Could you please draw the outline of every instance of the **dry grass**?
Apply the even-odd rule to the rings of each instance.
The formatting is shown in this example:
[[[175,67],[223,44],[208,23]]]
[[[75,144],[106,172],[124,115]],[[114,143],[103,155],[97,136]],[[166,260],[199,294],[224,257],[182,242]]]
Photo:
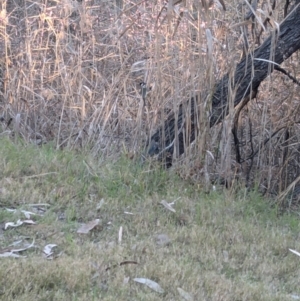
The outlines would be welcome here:
[[[0,139],[0,220],[2,224],[0,236],[0,251],[17,241],[23,240],[16,248],[34,240],[34,247],[22,253],[26,258],[0,258],[0,300],[8,300],[179,300],[178,286],[189,293],[196,300],[292,300],[299,296],[299,280],[298,257],[287,250],[290,248],[300,251],[299,234],[299,220],[294,216],[286,214],[280,216],[256,193],[247,194],[243,190],[232,193],[228,191],[204,193],[202,188],[182,180],[171,172],[138,165],[124,158],[110,162],[94,159],[85,153],[54,150],[56,146],[46,145],[39,148],[21,142],[13,143],[6,139]],[[24,219],[23,214],[7,212],[5,208],[24,209],[42,214],[30,217],[38,224],[3,230],[4,223]],[[133,281],[134,277],[145,277],[157,282],[165,290],[163,294],[156,293],[147,287]],[[95,219],[100,218],[100,226],[86,235],[76,233],[80,225]],[[51,261],[42,256],[44,246],[51,243],[58,244],[56,254],[60,255]],[[164,199],[168,202],[175,201],[175,214],[159,204]],[[168,236],[170,242],[159,244],[157,237],[160,233]],[[123,230],[122,241],[118,241],[120,226]],[[105,201],[100,209],[96,209],[101,199]],[[31,205],[45,203],[47,207]],[[136,261],[132,263],[120,265],[126,261]]]
[[[116,158],[125,150],[133,154],[142,152],[148,138],[170,110],[177,110],[179,103],[202,91],[213,88],[214,84],[227,72],[232,72],[243,53],[243,42],[238,23],[244,20],[247,9],[246,3],[233,0],[226,3],[226,13],[217,4],[206,12],[198,1],[188,0],[174,6],[164,6],[163,1],[105,1],[101,0],[87,1],[16,1],[11,2],[3,1],[0,5],[0,48],[3,54],[1,58],[1,87],[0,91],[1,133],[14,137],[19,136],[35,144],[54,142],[57,148],[67,147],[74,149],[89,146],[92,155],[100,154]],[[242,158],[241,163],[237,162],[231,134],[232,124],[230,117],[221,127],[209,130],[206,125],[210,104],[206,102],[201,103],[201,133],[196,142],[178,165],[182,177],[208,182],[219,178],[231,183],[235,181],[236,175],[248,186],[259,183],[262,192],[271,195],[283,191],[292,183],[299,173],[299,87],[281,74],[274,72],[261,87],[257,100],[252,102],[243,110],[238,131]],[[300,72],[296,53],[283,65],[295,77]],[[152,88],[144,103],[140,94],[139,84],[143,81]],[[283,19],[281,3],[272,14],[272,22],[279,22]],[[256,47],[248,26],[250,52]],[[269,6],[264,1],[259,7],[266,11]],[[267,36],[272,28],[268,26],[262,37]],[[264,21],[264,16],[257,13]]]
[[[244,19],[246,4],[233,0],[226,3],[227,13],[219,9],[203,10],[198,1],[188,0],[177,6],[164,9],[163,1],[43,1],[15,1],[0,2],[0,48],[1,52],[0,89],[0,224],[25,218],[21,213],[8,213],[5,208],[36,210],[42,216],[33,216],[38,225],[20,227],[0,232],[0,251],[17,241],[35,243],[35,248],[22,252],[28,257],[16,259],[0,258],[0,300],[179,300],[178,286],[188,292],[197,300],[290,300],[299,296],[298,281],[299,275],[298,258],[287,249],[300,250],[298,230],[300,221],[293,215],[286,214],[279,216],[257,193],[247,194],[235,189],[223,193],[213,192],[208,183],[222,179],[235,186],[255,185],[266,194],[282,192],[296,179],[299,172],[299,87],[276,71],[261,86],[258,98],[243,109],[238,130],[244,163],[237,164],[232,143],[230,118],[215,129],[205,129],[183,159],[179,157],[174,169],[180,173],[180,177],[151,165],[142,166],[125,158],[141,152],[148,137],[171,110],[177,110],[180,102],[209,88],[238,62],[243,50],[239,28],[232,26]],[[166,292],[161,295],[132,280],[136,277],[146,277],[159,283]],[[79,225],[100,218],[100,226],[88,235],[76,234]],[[42,249],[49,243],[57,243],[59,256],[53,260],[43,258]],[[296,54],[283,64],[295,77],[299,73],[299,60]],[[144,105],[138,87],[142,80],[151,88]],[[164,199],[175,204],[176,214],[169,211],[159,203]],[[170,244],[157,245],[158,234],[167,234]],[[213,52],[207,52],[208,28],[213,35]],[[276,22],[282,20],[280,5],[273,15]],[[120,226],[123,230],[122,242],[118,243]],[[209,109],[209,103],[202,103],[204,113]],[[207,116],[203,113],[201,124],[207,124]],[[105,203],[98,211],[97,206],[102,198]],[[127,260],[139,263],[119,265]],[[30,205],[48,203],[48,207]],[[256,47],[250,38],[250,49]],[[248,158],[258,149],[254,158]],[[259,8],[266,9],[265,2]],[[264,144],[276,131],[276,135]]]

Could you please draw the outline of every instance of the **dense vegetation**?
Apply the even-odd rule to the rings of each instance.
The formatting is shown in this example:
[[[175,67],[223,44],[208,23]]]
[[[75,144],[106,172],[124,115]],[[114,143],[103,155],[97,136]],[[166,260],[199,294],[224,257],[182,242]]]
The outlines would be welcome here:
[[[261,44],[274,34],[294,4],[261,2],[256,6],[245,1],[209,2],[192,0],[180,1],[131,1],[127,0],[41,1],[16,0],[0,2],[0,171],[0,300],[180,300],[299,300],[299,258],[288,249],[300,251],[298,205],[299,178],[299,60],[297,51],[279,67],[264,79],[252,100],[234,109],[235,89],[228,89],[228,116],[214,127],[210,127],[211,98],[203,96],[224,78],[233,74],[238,63],[246,56],[250,57]],[[191,97],[198,97],[197,135],[192,143],[186,138],[183,155],[174,142],[174,152],[168,154],[172,160],[172,168],[165,171],[155,159],[145,156],[145,147],[153,134],[183,106],[186,113],[181,116],[190,122]],[[185,130],[190,130],[188,121]]]

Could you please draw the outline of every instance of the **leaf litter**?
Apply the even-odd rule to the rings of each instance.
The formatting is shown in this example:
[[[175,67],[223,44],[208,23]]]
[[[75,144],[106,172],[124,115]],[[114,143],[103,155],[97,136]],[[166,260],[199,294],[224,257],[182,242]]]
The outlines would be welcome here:
[[[177,290],[180,295],[184,300],[189,301],[193,301],[194,299],[190,294],[179,287],[178,286]]]
[[[38,215],[35,213],[30,211],[22,210],[14,209],[6,208],[7,211],[10,212],[16,213],[19,212],[23,213],[27,219],[30,219],[31,215]]]
[[[4,249],[0,250],[0,257],[8,257],[21,258],[25,258],[28,256],[23,256],[16,253],[19,253],[25,251],[33,247],[34,247],[35,241],[33,240],[34,241],[30,244],[22,248],[16,249],[14,248],[16,244],[18,244],[23,241],[19,241],[8,247]]]
[[[14,223],[15,222],[9,222],[5,223],[4,229],[6,230],[10,227],[14,227],[12,228],[18,227],[24,224],[30,225],[34,225],[37,223],[31,220],[23,220],[23,221],[19,219],[18,221]]]
[[[174,213],[176,213],[176,210],[172,207],[174,204],[174,202],[170,203],[167,203],[167,201],[163,200],[159,203],[161,204],[168,210]]]
[[[92,230],[94,229],[99,225],[100,219],[96,219],[92,221],[91,221],[88,223],[82,225],[77,231],[77,233],[82,234],[87,234]]]
[[[158,293],[164,293],[164,289],[156,282],[146,278],[134,278],[133,280],[136,282],[143,284],[147,286],[151,289],[157,292]]]

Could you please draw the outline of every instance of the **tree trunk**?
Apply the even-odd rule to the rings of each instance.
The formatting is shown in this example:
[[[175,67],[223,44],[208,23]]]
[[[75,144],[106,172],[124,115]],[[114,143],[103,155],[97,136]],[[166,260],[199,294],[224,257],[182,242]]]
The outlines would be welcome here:
[[[212,110],[210,118],[210,127],[222,121],[228,113],[228,104],[229,96],[228,87],[231,82],[231,90],[236,91],[234,99],[234,107],[244,100],[249,100],[255,96],[260,84],[274,69],[276,64],[280,64],[300,48],[300,5],[299,3],[280,25],[279,30],[276,30],[264,41],[265,42],[252,53],[243,58],[237,66],[234,75],[230,77],[229,72],[216,84],[212,97],[211,95]],[[198,109],[198,97],[190,98],[190,103],[181,104],[178,111],[177,128],[175,132],[175,113],[171,114],[152,136],[148,145],[148,153],[150,156],[159,154],[160,160],[166,160],[169,166],[172,161],[172,155],[174,151],[175,134],[178,133],[179,155],[185,152],[185,147],[184,136],[186,110],[190,104],[190,117],[189,142],[195,141],[195,125],[196,115],[200,112],[195,112],[195,104]]]

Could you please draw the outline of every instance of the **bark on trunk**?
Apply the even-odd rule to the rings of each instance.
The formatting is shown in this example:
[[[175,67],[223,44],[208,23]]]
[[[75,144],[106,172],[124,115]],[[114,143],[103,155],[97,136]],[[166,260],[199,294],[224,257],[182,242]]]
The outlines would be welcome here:
[[[280,25],[279,30],[275,30],[264,42],[261,46],[256,49],[253,53],[248,55],[240,61],[236,68],[234,75],[231,79],[228,72],[215,87],[212,97],[212,111],[210,119],[210,125],[211,127],[223,120],[228,113],[229,84],[231,84],[231,90],[236,90],[234,101],[234,106],[238,105],[242,100],[254,98],[260,84],[274,69],[275,64],[280,64],[300,48],[300,3],[294,9]],[[181,104],[177,113],[178,114],[177,125],[175,125],[175,113],[171,114],[152,136],[148,145],[148,153],[150,156],[159,154],[159,159],[167,161],[167,165],[171,164],[176,132],[178,136],[179,150],[179,155],[185,151],[184,135],[186,110],[188,107],[188,101],[185,105]],[[198,97],[190,99],[190,119],[189,142],[195,141],[195,117],[199,115],[198,108]],[[175,132],[175,126],[177,126],[177,130]]]

